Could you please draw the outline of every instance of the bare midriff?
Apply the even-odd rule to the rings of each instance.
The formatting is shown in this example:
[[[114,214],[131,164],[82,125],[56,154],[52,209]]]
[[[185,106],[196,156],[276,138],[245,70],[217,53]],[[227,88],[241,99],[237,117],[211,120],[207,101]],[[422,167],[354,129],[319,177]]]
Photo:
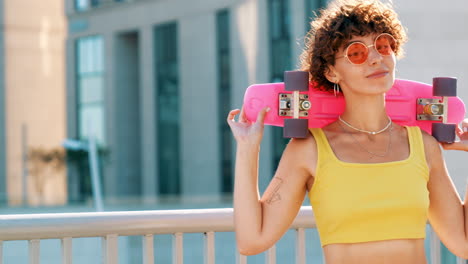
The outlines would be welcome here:
[[[427,264],[423,239],[403,239],[399,240],[391,240],[349,244],[332,244],[324,246],[323,250],[326,264],[360,264],[364,263],[369,264]]]

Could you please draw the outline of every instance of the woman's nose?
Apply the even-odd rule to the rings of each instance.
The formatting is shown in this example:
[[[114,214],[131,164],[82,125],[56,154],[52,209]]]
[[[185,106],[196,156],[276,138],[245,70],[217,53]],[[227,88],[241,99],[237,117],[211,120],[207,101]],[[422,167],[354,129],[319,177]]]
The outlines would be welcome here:
[[[376,49],[374,45],[370,45],[372,46],[367,48],[369,48],[368,60],[369,64],[375,64],[376,62],[380,62],[383,58],[383,57]]]

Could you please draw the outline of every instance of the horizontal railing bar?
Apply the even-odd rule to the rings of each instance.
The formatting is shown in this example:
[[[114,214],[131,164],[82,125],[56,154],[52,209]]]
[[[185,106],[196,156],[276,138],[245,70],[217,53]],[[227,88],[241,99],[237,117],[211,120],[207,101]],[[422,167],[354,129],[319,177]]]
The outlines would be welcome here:
[[[104,212],[70,213],[44,214],[0,215],[0,241],[17,240],[48,239],[70,237],[76,238],[81,237],[104,237],[109,234],[117,234],[121,236],[128,236],[152,234],[197,233],[202,233],[210,231],[217,232],[234,232],[233,208],[220,208],[218,209],[163,210],[157,211],[138,211]],[[295,229],[300,228],[316,228],[311,206],[303,206],[290,228]]]

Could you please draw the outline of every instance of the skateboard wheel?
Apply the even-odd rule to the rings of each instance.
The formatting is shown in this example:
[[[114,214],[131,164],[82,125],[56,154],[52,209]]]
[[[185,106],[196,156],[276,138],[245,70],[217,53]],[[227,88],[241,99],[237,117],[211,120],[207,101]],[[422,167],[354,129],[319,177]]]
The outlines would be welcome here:
[[[284,74],[284,78],[285,90],[288,91],[308,91],[309,89],[309,76],[308,72],[302,71],[285,71]]]
[[[283,137],[288,138],[306,138],[308,133],[308,119],[284,119]]]
[[[457,79],[452,77],[436,77],[434,78],[433,79],[433,95],[436,96],[457,96]]]
[[[451,143],[455,142],[456,124],[433,123],[432,123],[432,135],[438,140],[436,141],[447,143]]]

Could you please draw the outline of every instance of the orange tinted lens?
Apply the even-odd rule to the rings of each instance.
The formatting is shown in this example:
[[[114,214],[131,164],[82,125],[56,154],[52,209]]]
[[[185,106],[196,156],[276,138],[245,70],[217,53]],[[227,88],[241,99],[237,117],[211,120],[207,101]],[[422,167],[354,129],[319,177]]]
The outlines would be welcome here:
[[[387,34],[380,34],[375,41],[375,47],[378,52],[382,55],[384,56],[391,55],[395,49],[395,45],[396,41],[395,40],[391,35]]]
[[[368,55],[368,48],[362,43],[356,42],[348,46],[347,51],[347,57],[350,62],[354,64],[360,64],[364,63],[367,59]]]

